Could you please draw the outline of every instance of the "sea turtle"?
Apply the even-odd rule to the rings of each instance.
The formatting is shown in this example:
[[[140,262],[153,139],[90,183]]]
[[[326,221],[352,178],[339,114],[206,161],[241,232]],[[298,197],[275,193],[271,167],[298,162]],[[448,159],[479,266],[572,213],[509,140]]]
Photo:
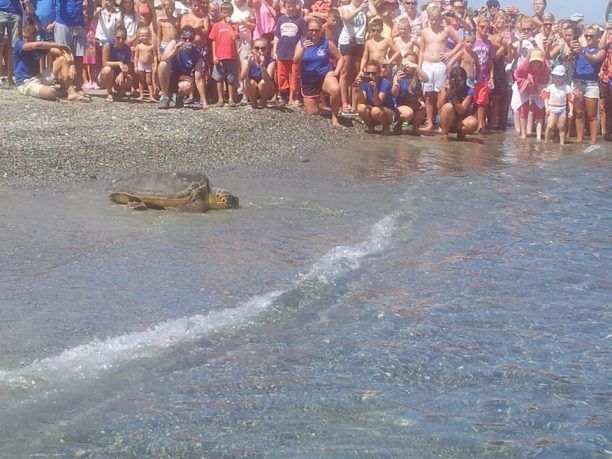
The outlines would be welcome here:
[[[126,204],[128,208],[137,210],[154,209],[164,209],[197,212],[204,212],[209,209],[219,209],[236,208],[240,205],[238,197],[232,195],[227,191],[210,186],[206,176],[198,173],[172,172],[174,173],[154,173],[130,176],[114,180],[107,188],[111,200],[118,203]]]

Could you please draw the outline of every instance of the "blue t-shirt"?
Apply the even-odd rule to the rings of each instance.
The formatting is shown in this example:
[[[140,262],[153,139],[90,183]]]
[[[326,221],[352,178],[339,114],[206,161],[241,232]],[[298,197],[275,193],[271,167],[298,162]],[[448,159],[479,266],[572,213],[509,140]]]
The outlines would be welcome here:
[[[24,82],[26,80],[40,75],[39,58],[45,54],[45,52],[38,50],[24,51],[23,48],[26,42],[24,39],[20,39],[16,43],[13,50],[13,55],[14,73],[16,84],[17,86],[21,86]]]
[[[392,84],[390,80],[384,77],[381,77],[378,82],[377,86],[379,93],[385,93],[386,95],[383,102],[383,107],[389,108],[395,111],[395,101],[392,95]],[[363,91],[365,92],[367,104],[370,105],[374,105],[374,99],[373,92],[372,88],[369,83],[363,82],[360,86]]]
[[[598,81],[598,75],[602,65],[603,61],[596,63],[591,63],[580,53],[577,58],[575,66],[574,79],[580,79],[594,81]],[[593,56],[599,52],[600,48],[589,49],[585,47],[581,50],[587,52],[591,56]]]
[[[203,58],[196,46],[192,46],[187,49],[183,48],[179,50],[177,54],[172,59],[170,63],[171,71],[181,76],[192,76],[194,73],[196,64]]]
[[[55,20],[55,0],[31,0],[30,3],[34,6],[36,16],[44,27],[48,26],[51,23]]]
[[[130,47],[124,44],[119,47],[114,46],[116,41],[112,40],[108,42],[110,46],[110,53],[109,60],[115,62],[121,62],[126,65],[129,65],[131,62],[131,51]]]
[[[55,21],[60,24],[70,27],[80,26],[84,28],[85,22],[83,12],[83,0],[55,0]]]
[[[20,2],[19,0],[0,0],[0,12],[10,13],[15,14],[22,16],[23,13]]]
[[[323,39],[318,45],[313,45],[304,49],[303,55],[300,68],[301,72],[301,82],[303,86],[315,85],[325,78],[326,74],[333,69],[330,63],[329,43],[327,39]]]
[[[418,107],[423,96],[422,85],[420,81],[417,81],[413,89],[411,86],[411,80],[408,78],[402,78],[399,83],[399,90],[398,94],[396,98],[396,105],[405,105],[414,108]]]
[[[277,52],[277,58],[280,60],[293,60],[295,49],[301,38],[305,37],[306,33],[307,25],[304,19],[300,16],[294,17],[290,17],[283,15],[276,20],[276,30],[275,35],[278,39]]]
[[[257,83],[263,79],[262,72],[261,68],[257,65],[255,61],[249,61],[248,78],[256,81]],[[265,56],[263,67],[267,69],[268,66],[273,60],[271,56]],[[272,74],[271,77],[275,77]]]

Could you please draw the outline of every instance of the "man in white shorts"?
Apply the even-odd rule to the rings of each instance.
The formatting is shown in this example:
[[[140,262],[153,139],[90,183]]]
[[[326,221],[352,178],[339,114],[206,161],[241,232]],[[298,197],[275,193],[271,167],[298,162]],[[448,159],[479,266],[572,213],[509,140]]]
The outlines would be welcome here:
[[[426,10],[429,26],[422,29],[419,57],[420,68],[426,73],[429,79],[423,86],[423,91],[425,95],[426,109],[426,123],[425,130],[433,130],[438,94],[444,88],[447,75],[447,67],[445,62],[454,56],[461,49],[463,41],[452,27],[443,26],[440,7],[436,4],[430,4]],[[451,51],[445,52],[448,38],[457,44]]]
[[[39,58],[47,53],[54,56],[52,74],[68,90],[68,100],[77,100],[78,96],[74,83],[76,76],[76,70],[72,54],[69,47],[52,42],[36,42],[36,28],[30,24],[24,24],[22,34],[23,38],[17,41],[14,48],[14,57],[15,79],[18,92],[22,95],[34,97],[52,101],[57,99],[57,92],[55,87],[44,84],[40,73]]]

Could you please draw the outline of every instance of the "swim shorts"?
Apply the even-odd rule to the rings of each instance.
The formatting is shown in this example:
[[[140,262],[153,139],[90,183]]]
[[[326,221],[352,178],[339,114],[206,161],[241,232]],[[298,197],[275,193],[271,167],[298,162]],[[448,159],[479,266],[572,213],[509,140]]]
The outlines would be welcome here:
[[[423,84],[423,92],[441,92],[445,85],[447,74],[447,66],[442,62],[431,62],[423,61],[422,66],[423,73],[426,73],[429,79],[428,82]]]

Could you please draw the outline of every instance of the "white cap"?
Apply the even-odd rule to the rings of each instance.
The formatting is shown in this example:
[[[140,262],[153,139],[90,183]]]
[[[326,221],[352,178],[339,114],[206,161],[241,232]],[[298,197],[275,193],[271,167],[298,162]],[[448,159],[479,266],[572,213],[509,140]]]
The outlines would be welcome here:
[[[579,22],[583,20],[584,19],[584,15],[581,13],[575,13],[570,16],[570,21],[575,22]]]
[[[562,65],[559,65],[555,66],[551,73],[551,75],[564,76],[566,75],[566,68]]]

